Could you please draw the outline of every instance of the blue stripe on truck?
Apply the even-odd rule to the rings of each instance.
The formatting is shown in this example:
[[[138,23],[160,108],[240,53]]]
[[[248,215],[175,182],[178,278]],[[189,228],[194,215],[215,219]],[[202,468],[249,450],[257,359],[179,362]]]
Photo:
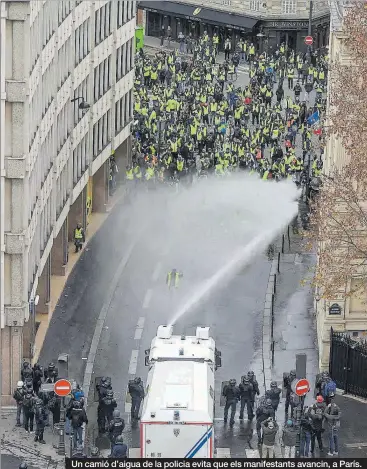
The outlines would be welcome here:
[[[205,433],[195,444],[190,451],[186,454],[185,458],[193,458],[198,452],[208,441],[211,438],[212,434],[212,427],[210,427]]]

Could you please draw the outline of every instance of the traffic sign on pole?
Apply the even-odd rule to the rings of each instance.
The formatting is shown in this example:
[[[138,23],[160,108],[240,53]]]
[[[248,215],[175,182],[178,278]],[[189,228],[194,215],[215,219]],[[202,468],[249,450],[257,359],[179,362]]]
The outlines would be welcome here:
[[[71,393],[72,387],[71,382],[65,379],[60,379],[55,383],[54,387],[54,391],[57,396],[61,397],[65,397]]]
[[[310,385],[308,380],[306,379],[301,379],[297,381],[296,381],[294,385],[294,391],[297,396],[301,397],[308,393],[310,389]]]
[[[311,46],[313,43],[313,37],[311,36],[306,36],[304,41],[306,45]]]

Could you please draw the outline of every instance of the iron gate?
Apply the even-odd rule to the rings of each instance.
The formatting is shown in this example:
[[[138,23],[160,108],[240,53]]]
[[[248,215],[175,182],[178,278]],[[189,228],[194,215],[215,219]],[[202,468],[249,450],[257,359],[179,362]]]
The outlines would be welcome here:
[[[343,389],[346,393],[367,398],[367,342],[356,341],[351,338],[345,333],[335,332],[331,327],[330,348],[329,371],[332,378],[336,383],[338,388]]]

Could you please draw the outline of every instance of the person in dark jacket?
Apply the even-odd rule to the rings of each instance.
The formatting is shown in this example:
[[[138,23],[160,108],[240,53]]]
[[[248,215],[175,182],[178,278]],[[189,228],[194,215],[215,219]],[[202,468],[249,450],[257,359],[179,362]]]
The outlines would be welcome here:
[[[58,377],[58,370],[55,365],[55,364],[51,362],[48,366],[47,369],[44,370],[44,377],[47,383],[54,383],[57,381]]]
[[[244,415],[244,410],[247,406],[247,412],[248,420],[252,420],[254,416],[252,404],[253,386],[250,382],[248,376],[244,376],[241,378],[241,382],[239,386],[241,403],[240,410],[240,414],[239,419],[243,421]]]
[[[23,361],[21,372],[21,379],[24,383],[28,377],[30,379],[33,381],[33,372],[30,363],[25,361],[24,363]]]
[[[46,419],[47,417],[44,404],[43,403],[42,399],[38,398],[36,398],[34,402],[34,408],[33,412],[35,417],[36,427],[36,431],[34,441],[39,443],[44,444],[46,443],[43,437],[44,435],[44,431]]]
[[[139,419],[139,415],[140,407],[145,395],[144,388],[142,381],[140,377],[136,377],[133,381],[129,382],[128,391],[131,397],[132,402],[131,407],[131,415],[132,421]]]
[[[122,435],[118,435],[116,438],[115,444],[113,446],[111,453],[110,458],[122,458],[127,459],[128,455],[128,448],[126,444],[124,444]]]
[[[106,396],[102,399],[101,403],[104,417],[104,421],[103,426],[104,424],[105,431],[109,424],[112,420],[113,416],[113,412],[116,408],[117,407],[117,403],[114,397],[114,394],[112,390],[108,390]]]
[[[276,381],[272,381],[270,385],[270,389],[266,391],[265,396],[267,398],[271,400],[274,411],[276,412],[278,408],[280,401],[281,389],[277,386],[277,382]]]
[[[309,457],[310,446],[312,430],[311,421],[311,419],[308,413],[308,408],[306,407],[305,406],[303,415],[301,419],[301,431],[300,452],[300,456],[305,457]]]
[[[281,102],[284,97],[284,90],[281,83],[280,83],[276,91],[277,103],[281,104]]]
[[[111,450],[116,441],[117,436],[121,435],[125,427],[125,422],[123,418],[121,418],[119,409],[118,411],[116,408],[113,412],[113,420],[110,422],[108,430],[109,432],[109,436],[111,444]]]
[[[223,391],[223,396],[225,397],[226,401],[224,409],[224,423],[227,423],[228,417],[228,412],[231,408],[230,425],[232,426],[234,425],[234,421],[236,410],[237,403],[240,399],[240,391],[236,383],[236,379],[230,379],[228,385],[224,386]]]
[[[35,393],[38,394],[42,384],[43,372],[42,368],[37,362],[33,367],[33,388]]]
[[[326,408],[326,404],[325,404],[322,396],[318,395],[315,403],[309,408],[308,413],[311,419],[312,432],[311,437],[311,452],[314,456],[315,448],[315,441],[317,438],[319,448],[322,453],[324,451],[323,447],[322,434],[324,430],[323,429],[324,413]]]
[[[33,391],[29,390],[25,392],[25,393],[23,401],[23,421],[25,429],[28,433],[33,433],[34,419],[34,401],[35,397]]]
[[[288,415],[291,398],[292,390],[292,386],[291,388],[292,383],[296,378],[296,372],[295,370],[291,370],[289,374],[284,377],[283,382],[284,387],[286,390],[285,410],[285,414]]]
[[[249,371],[248,373],[248,377],[253,387],[252,399],[252,407],[254,410],[255,406],[255,401],[256,395],[258,396],[260,395],[259,386],[254,373],[253,371]]]
[[[74,448],[77,448],[78,446],[83,447],[83,423],[88,424],[88,419],[85,410],[79,401],[74,401],[73,407],[71,411],[71,424],[73,431],[73,442]]]
[[[53,425],[58,424],[60,421],[61,407],[61,398],[57,396],[54,392],[49,393],[48,408],[51,412],[53,417]]]
[[[106,397],[108,390],[112,390],[112,386],[110,378],[106,377],[102,377],[100,383],[96,385],[96,387],[98,394],[99,401],[97,413],[97,422],[98,420],[99,433],[103,434],[105,431],[105,418],[106,420],[105,410],[103,402],[104,397]]]
[[[25,390],[23,387],[24,384],[23,381],[18,381],[17,386],[13,394],[13,398],[15,399],[17,407],[16,422],[16,426],[20,427],[21,423],[20,419],[23,407],[23,402],[25,394]],[[23,415],[23,419],[24,421],[24,417]]]

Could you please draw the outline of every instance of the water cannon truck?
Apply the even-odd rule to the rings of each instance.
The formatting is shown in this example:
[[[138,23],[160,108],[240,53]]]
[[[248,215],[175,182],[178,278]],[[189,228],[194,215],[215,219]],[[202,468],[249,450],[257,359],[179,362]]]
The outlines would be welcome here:
[[[221,366],[221,353],[216,349],[214,340],[209,336],[209,327],[197,327],[195,336],[174,336],[172,326],[159,326],[156,337],[152,340],[150,349],[145,351],[145,365],[149,367],[145,399],[143,405],[140,424],[140,454],[142,458],[214,458],[214,406],[215,372],[217,368]]]

